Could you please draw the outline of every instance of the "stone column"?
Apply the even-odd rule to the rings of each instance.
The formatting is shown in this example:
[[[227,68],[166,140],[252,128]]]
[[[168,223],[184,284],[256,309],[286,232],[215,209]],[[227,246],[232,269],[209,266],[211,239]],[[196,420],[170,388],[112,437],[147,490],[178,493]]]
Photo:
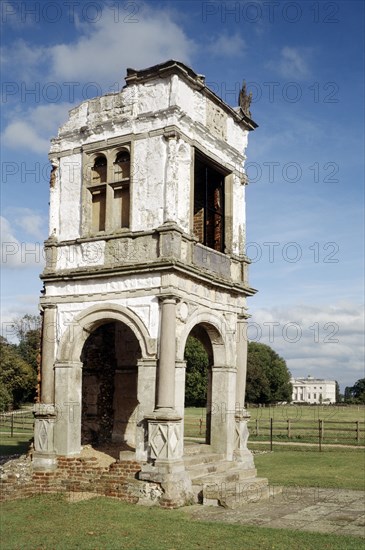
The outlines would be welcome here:
[[[234,449],[235,409],[234,411],[235,401],[235,386],[236,370],[233,366],[217,365],[212,365],[212,399],[211,422],[211,439],[210,444],[214,452],[225,454],[227,460],[232,460]]]
[[[42,332],[41,363],[41,402],[36,404],[34,410],[34,446],[33,465],[35,469],[44,470],[53,470],[56,466],[56,455],[54,447],[54,427],[57,420],[56,409],[54,405],[54,371],[56,328],[56,314],[57,310],[55,305],[46,305],[43,309]]]
[[[170,295],[164,295],[160,297],[161,303],[160,339],[157,392],[157,401],[155,411],[150,415],[146,415],[145,420],[148,426],[147,441],[147,458],[148,462],[143,464],[138,478],[161,483],[164,492],[164,499],[169,505],[180,506],[192,501],[192,492],[191,481],[185,469],[183,458],[183,418],[175,409],[176,350],[176,307],[177,297]]]
[[[148,458],[148,423],[146,418],[151,416],[154,412],[156,400],[156,381],[157,363],[156,359],[140,359],[138,362],[138,375],[137,398],[139,405],[137,410],[136,429],[136,460],[140,462],[146,462]]]
[[[41,402],[45,404],[50,404],[54,403],[54,368],[55,352],[56,330],[56,317],[57,309],[55,305],[45,305],[43,311],[42,334],[41,365]]]
[[[236,355],[236,365],[237,369],[236,382],[236,410],[240,411],[244,410],[247,367],[247,351],[248,347],[247,334],[247,318],[243,316],[238,318],[237,325]]]
[[[247,352],[248,348],[247,331],[247,316],[239,316],[237,324],[236,359],[237,372],[236,375],[236,399],[235,422],[235,442],[234,459],[243,464],[245,468],[254,468],[253,458],[252,454],[247,447],[247,443],[249,435],[248,426],[250,415],[245,408],[245,394],[247,370]]]
[[[157,400],[156,411],[163,410],[174,411],[175,403],[175,372],[176,350],[176,306],[177,298],[173,296],[165,296],[161,298],[161,317],[160,340],[159,361],[158,384]]]
[[[55,362],[55,394],[57,413],[57,422],[55,423],[54,432],[55,450],[58,455],[71,456],[80,454],[81,448],[81,418],[82,370],[82,363],[77,361],[68,362]]]

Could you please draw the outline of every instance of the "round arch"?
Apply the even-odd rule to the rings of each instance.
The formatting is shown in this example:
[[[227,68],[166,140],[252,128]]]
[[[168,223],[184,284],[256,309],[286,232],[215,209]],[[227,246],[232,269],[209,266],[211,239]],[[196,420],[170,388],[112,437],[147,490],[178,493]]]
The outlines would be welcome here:
[[[141,349],[142,359],[150,357],[154,355],[156,350],[155,342],[151,339],[143,322],[135,313],[126,307],[109,303],[90,307],[78,314],[62,336],[59,347],[56,361],[61,362],[70,362],[79,361],[84,344],[89,335],[98,327],[109,322],[119,321],[129,327],[137,338]]]
[[[179,339],[177,349],[177,360],[184,361],[184,353],[187,339],[193,328],[198,325],[202,326],[208,334],[213,351],[214,365],[217,366],[222,366],[226,364],[226,349],[223,335],[226,331],[225,321],[212,316],[210,312],[202,312],[192,316],[193,317],[186,324],[180,338]]]

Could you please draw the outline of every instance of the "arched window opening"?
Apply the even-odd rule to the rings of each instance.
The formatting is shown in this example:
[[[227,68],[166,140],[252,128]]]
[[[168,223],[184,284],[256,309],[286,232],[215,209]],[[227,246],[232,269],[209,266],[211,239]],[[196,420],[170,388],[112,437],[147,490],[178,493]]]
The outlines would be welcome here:
[[[113,216],[114,222],[114,226],[118,228],[129,228],[130,200],[130,192],[129,188],[130,180],[130,154],[128,150],[124,149],[117,153],[114,164],[114,182],[112,185],[114,193]]]
[[[92,170],[92,183],[105,183],[107,180],[107,160],[105,156],[104,155],[100,155],[96,157]]]
[[[114,168],[115,177],[115,181],[119,181],[131,178],[130,177],[130,153],[126,150],[121,150],[117,155],[114,163],[115,169]]]
[[[104,154],[101,152],[93,155],[90,160],[92,165],[91,172],[91,176],[88,180],[87,186],[89,193],[89,198],[87,220],[88,231],[92,234],[100,232],[111,233],[123,228],[129,228],[130,224],[130,153],[128,147],[124,147],[120,150],[108,151]],[[112,169],[108,171],[108,163],[110,167],[112,162]]]

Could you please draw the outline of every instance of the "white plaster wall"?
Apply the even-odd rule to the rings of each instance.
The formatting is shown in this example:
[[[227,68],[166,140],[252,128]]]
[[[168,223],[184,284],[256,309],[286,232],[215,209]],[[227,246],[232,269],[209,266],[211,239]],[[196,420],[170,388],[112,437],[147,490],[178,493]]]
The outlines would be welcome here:
[[[232,253],[239,255],[244,253],[245,239],[245,226],[246,222],[245,201],[245,186],[241,182],[239,177],[234,176],[233,181],[233,205],[232,242]]]
[[[196,116],[196,107],[194,99],[195,91],[191,88],[183,81],[180,79],[178,79],[177,94],[177,103],[181,110],[188,114],[193,120]]]
[[[196,122],[201,123],[199,124],[205,125],[206,119],[206,98],[200,93],[196,90],[194,92],[194,103],[193,101],[194,109],[194,113]],[[194,119],[193,115],[192,118]]]
[[[136,141],[134,147],[134,160],[135,172],[133,176],[133,224],[131,229],[134,231],[141,230],[147,230],[155,228],[162,224],[164,220],[164,207],[165,199],[164,194],[166,151],[166,141],[160,136]]]
[[[100,241],[87,242],[74,245],[70,245],[57,247],[57,261],[56,265],[58,270],[67,269],[71,269],[81,267],[87,267],[103,265],[105,260],[105,241],[99,240]]]
[[[147,296],[143,297],[134,297],[109,300],[113,304],[126,307],[137,315],[146,328],[150,338],[156,339],[158,335],[159,325],[159,308],[158,299],[153,296]],[[70,303],[61,303],[57,305],[56,328],[56,347],[55,352],[57,357],[59,344],[67,330],[71,329],[71,342],[73,337],[72,327],[76,327],[75,318],[87,309],[96,306],[103,308],[103,302],[95,300],[89,302],[77,301]]]
[[[190,198],[192,181],[191,183],[191,148],[189,144],[180,141],[178,144],[178,165],[176,187],[177,211],[177,223],[184,231],[189,232],[190,230]]]
[[[161,285],[161,277],[158,275],[129,275],[128,277],[122,278],[111,277],[99,279],[78,280],[74,280],[52,283],[48,283],[46,289],[46,297],[68,297],[80,295],[84,295],[103,294],[106,301],[109,299],[108,295],[110,294],[136,290],[140,289],[157,288]]]
[[[133,133],[140,135],[175,124],[194,142],[207,153],[232,170],[236,169],[243,175],[242,161],[247,142],[248,132],[240,127],[229,115],[225,115],[227,143],[209,133],[207,129],[207,103],[211,101],[198,91],[191,88],[177,74],[166,78],[126,87],[120,92],[87,101],[70,111],[70,118],[61,128],[59,134],[60,140],[55,142],[51,149],[55,153],[87,144]],[[177,175],[169,180],[175,182],[176,187],[169,195],[172,199],[170,206],[166,201],[168,195],[166,170],[167,142],[161,135],[134,141],[133,168],[132,208],[132,231],[154,229],[170,218],[175,219],[185,231],[189,231],[190,161],[182,154],[175,170]],[[80,235],[81,219],[81,153],[61,158],[60,174],[60,187],[53,190],[50,230],[56,229],[59,240],[74,239]],[[244,204],[237,191],[238,204],[234,204],[234,249],[238,252],[242,238],[242,225],[244,221]],[[167,108],[176,104],[187,117]],[[82,127],[93,127],[93,132],[79,133]],[[57,211],[61,203],[62,217]],[[151,116],[155,111],[160,111],[157,116]],[[65,264],[61,262],[60,267],[65,268]]]
[[[243,156],[247,147],[248,141],[248,131],[240,127],[232,118],[228,117],[227,122],[227,141],[231,146],[236,148],[240,152]]]
[[[59,234],[60,226],[60,211],[59,207],[60,203],[60,164],[57,158],[53,158],[55,159],[51,159],[52,166],[58,167],[54,173],[53,184],[50,188],[49,225],[49,236],[53,236],[57,238]]]
[[[139,84],[138,87],[137,115],[144,113],[166,109],[169,107],[171,78],[167,79],[158,79],[149,81],[143,84]]]
[[[62,214],[60,217],[59,240],[66,240],[75,239],[80,236],[81,208],[81,186],[82,180],[81,171],[81,153],[63,157],[60,160],[60,204],[52,206],[55,208],[62,208]]]

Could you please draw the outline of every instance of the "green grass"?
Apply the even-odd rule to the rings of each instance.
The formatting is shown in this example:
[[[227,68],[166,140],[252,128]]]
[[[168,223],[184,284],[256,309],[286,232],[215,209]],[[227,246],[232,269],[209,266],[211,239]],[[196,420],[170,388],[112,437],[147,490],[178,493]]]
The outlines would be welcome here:
[[[4,456],[16,454],[23,454],[27,452],[29,448],[32,437],[29,433],[25,433],[27,434],[18,435],[11,437],[8,435],[0,435],[0,455]]]
[[[1,525],[3,548],[7,550],[67,550],[71,549],[110,550],[116,549],[149,550],[214,550],[221,547],[227,550],[273,550],[287,550],[295,548],[302,550],[344,550],[358,550],[361,546],[361,539],[352,536],[348,536],[303,532],[288,530],[224,524],[217,522],[192,521],[188,515],[178,510],[170,511],[127,504],[110,499],[99,498],[77,503],[68,503],[59,496],[43,496],[30,499],[5,503],[2,507],[2,521]]]
[[[274,453],[260,454],[254,456],[255,465],[257,469],[259,477],[267,477],[270,484],[287,486],[296,485],[303,487],[316,487],[342,489],[365,490],[364,458],[364,451],[360,449],[327,449],[321,452],[302,447],[296,449],[285,447],[274,446]],[[259,448],[253,444],[250,444],[250,448]]]
[[[289,406],[276,406],[253,408],[248,409],[251,416],[249,427],[251,441],[267,441],[270,436],[270,417],[273,418],[273,440],[281,441],[308,442],[318,443],[319,427],[319,420],[323,420],[322,443],[346,444],[355,446],[359,445],[365,445],[365,407],[361,405],[344,407],[323,405],[313,406],[287,405]],[[185,437],[204,437],[205,423],[205,408],[186,408],[185,413]],[[357,442],[356,421],[360,422],[359,440]],[[200,429],[200,420],[204,421]],[[290,424],[288,427],[288,419]]]

